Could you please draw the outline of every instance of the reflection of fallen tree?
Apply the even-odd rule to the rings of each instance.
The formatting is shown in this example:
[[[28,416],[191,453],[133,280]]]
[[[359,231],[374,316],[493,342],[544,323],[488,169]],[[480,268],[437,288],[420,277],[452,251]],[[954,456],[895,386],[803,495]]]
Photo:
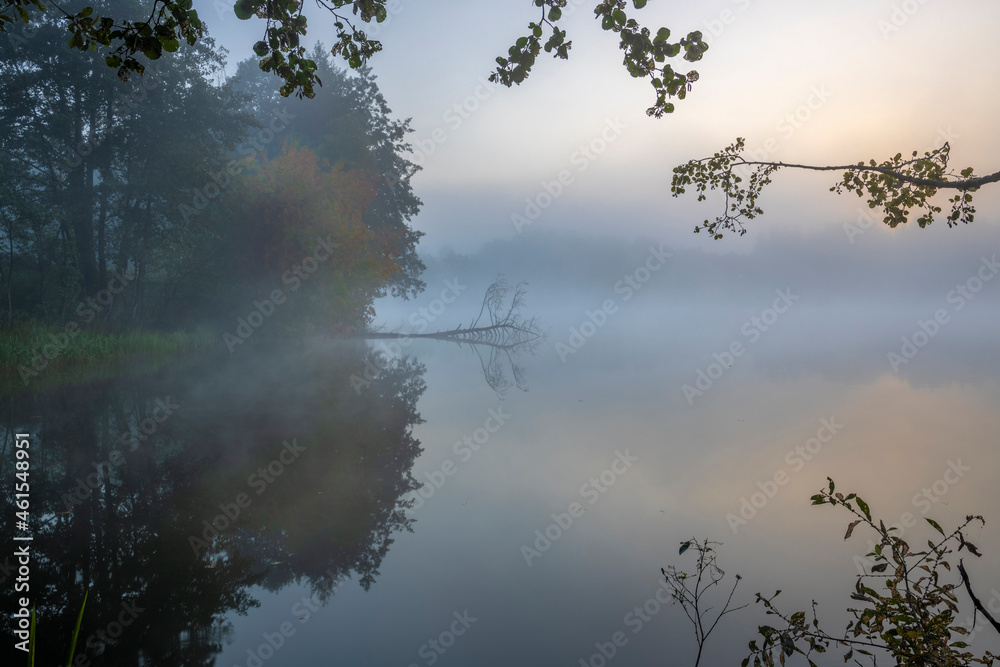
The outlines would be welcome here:
[[[356,337],[368,339],[427,339],[442,340],[469,346],[479,358],[486,381],[493,390],[503,395],[512,386],[526,391],[523,368],[516,362],[516,358],[523,353],[533,353],[545,336],[536,317],[524,318],[521,312],[524,306],[527,284],[522,282],[512,286],[501,276],[488,287],[484,295],[479,314],[467,326],[429,333],[367,332]],[[507,366],[514,380],[507,379]],[[488,356],[484,358],[483,350],[488,351]]]

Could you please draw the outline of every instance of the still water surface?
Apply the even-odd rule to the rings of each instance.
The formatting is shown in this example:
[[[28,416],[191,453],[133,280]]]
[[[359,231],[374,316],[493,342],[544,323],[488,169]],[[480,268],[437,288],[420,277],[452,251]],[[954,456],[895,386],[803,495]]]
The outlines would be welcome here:
[[[743,575],[735,599],[751,606],[722,621],[701,664],[738,665],[762,616],[752,603],[753,593],[780,589],[790,612],[817,598],[832,630],[839,627],[854,581],[855,557],[867,552],[866,535],[842,541],[847,515],[807,500],[832,476],[840,489],[860,492],[888,522],[928,515],[949,526],[968,513],[984,513],[989,523],[969,536],[986,555],[970,568],[985,599],[999,593],[1000,458],[996,457],[1000,395],[994,300],[959,314],[896,372],[887,357],[923,318],[948,304],[793,300],[785,309],[777,285],[730,302],[675,301],[669,309],[654,295],[624,302],[612,292],[544,312],[550,336],[534,355],[497,359],[511,386],[504,392],[490,386],[475,350],[434,341],[412,341],[387,365],[374,357],[375,342],[324,342],[294,349],[247,348],[233,355],[183,360],[159,371],[21,395],[8,401],[3,422],[6,448],[13,430],[30,432],[39,444],[33,452],[33,511],[38,524],[31,583],[51,660],[59,660],[84,588],[90,587],[79,665],[160,665],[690,665],[696,650],[689,625],[679,609],[660,602],[661,566],[693,566],[692,552],[679,556],[678,544],[691,537],[720,540],[719,562],[729,575]],[[599,326],[582,326],[607,297],[619,306]],[[2,486],[9,498],[12,459],[5,450]],[[972,645],[990,646],[986,631]],[[918,524],[907,534],[931,536]]]

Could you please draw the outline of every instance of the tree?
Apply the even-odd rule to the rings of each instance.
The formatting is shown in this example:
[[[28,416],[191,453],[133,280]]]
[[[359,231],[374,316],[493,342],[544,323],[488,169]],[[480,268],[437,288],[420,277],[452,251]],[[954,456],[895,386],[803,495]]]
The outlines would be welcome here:
[[[272,158],[279,156],[284,141],[294,141],[306,146],[322,160],[346,170],[357,170],[368,175],[376,186],[373,200],[363,213],[364,224],[377,236],[378,244],[371,250],[399,266],[379,297],[387,293],[409,299],[424,288],[420,275],[425,267],[416,253],[416,246],[423,234],[410,228],[409,222],[419,211],[421,202],[413,192],[410,180],[419,168],[403,156],[410,150],[405,137],[410,130],[409,122],[394,119],[370,69],[363,66],[355,77],[336,66],[322,45],[317,45],[311,54],[326,84],[313,100],[285,99],[275,93],[270,76],[258,68],[252,59],[241,61],[231,82],[236,89],[251,95],[251,107],[258,121],[265,127],[279,116],[284,126],[279,140],[265,144],[266,153]]]
[[[148,318],[167,275],[189,255],[178,251],[194,233],[190,218],[177,210],[187,192],[205,188],[226,164],[227,154],[248,129],[250,120],[232,87],[214,85],[207,80],[219,67],[221,58],[210,38],[197,43],[187,58],[167,61],[143,78],[121,83],[97,59],[95,53],[73,54],[63,48],[63,34],[57,23],[42,16],[28,41],[0,41],[0,122],[6,130],[0,138],[0,175],[9,194],[0,205],[5,249],[16,258],[7,262],[19,283],[22,309],[34,317],[75,318],[77,303],[107,287],[115,271],[129,274],[128,288],[99,318],[105,322],[112,310],[132,321]],[[119,2],[118,7],[134,10],[142,6],[135,2]]]
[[[370,206],[375,190],[370,178],[362,172],[334,167],[324,169],[320,159],[307,148],[287,145],[280,155],[249,164],[228,198],[221,243],[228,266],[222,279],[234,284],[233,299],[228,300],[244,309],[253,300],[268,300],[277,288],[287,292],[288,305],[282,305],[282,330],[294,332],[316,331],[329,334],[361,328],[371,319],[372,302],[399,269],[392,259],[374,250],[378,236],[363,223],[363,212]]]
[[[269,76],[245,62],[235,78],[217,84],[222,58],[209,37],[196,42],[187,58],[165,59],[123,84],[99,61],[97,52],[76,54],[61,47],[62,29],[48,14],[36,21],[30,40],[0,40],[0,121],[7,130],[0,138],[0,285],[4,295],[5,326],[27,319],[118,328],[158,328],[225,323],[226,330],[255,300],[265,303],[276,288],[304,287],[282,311],[280,330],[337,332],[360,329],[370,320],[372,300],[388,293],[409,298],[424,288],[416,245],[421,235],[407,224],[421,206],[408,181],[418,167],[405,159],[407,122],[395,121],[369,70],[348,78],[319,48],[315,54],[328,85],[315,100],[284,100],[262,82]],[[342,248],[321,273],[322,281],[285,276],[285,272],[314,268],[316,241],[329,237]],[[122,0],[117,10],[138,10],[138,0]]]
[[[545,336],[537,317],[525,318],[521,312],[524,305],[527,292],[527,283],[510,284],[501,275],[486,288],[479,312],[466,327],[458,326],[453,329],[433,332],[402,333],[398,332],[370,331],[357,334],[355,338],[374,339],[401,339],[407,341],[416,338],[434,339],[468,346],[476,355],[479,360],[484,377],[489,387],[502,397],[512,386],[526,392],[524,370],[517,362],[517,357],[525,353],[533,354]],[[482,352],[484,348],[489,356],[484,359]],[[507,368],[514,380],[508,378]]]
[[[813,666],[812,653],[824,653],[833,646],[845,648],[843,660],[863,664],[854,655],[864,656],[873,665],[887,653],[899,665],[957,667],[974,663],[992,665],[996,657],[988,651],[981,655],[972,654],[966,643],[956,636],[967,635],[969,630],[956,622],[959,610],[956,590],[964,584],[978,612],[984,614],[999,632],[1000,627],[974,594],[963,564],[959,561],[960,582],[946,580],[951,568],[948,555],[964,550],[978,557],[980,552],[964,535],[963,530],[972,523],[985,523],[982,516],[967,516],[965,522],[949,534],[936,521],[926,518],[929,525],[942,536],[940,540],[927,542],[927,549],[916,551],[881,520],[874,518],[869,505],[854,493],[846,495],[835,491],[835,482],[828,478],[829,486],[812,497],[813,505],[831,505],[844,508],[857,518],[848,525],[844,540],[850,539],[859,524],[876,533],[878,542],[867,556],[870,560],[869,571],[859,575],[850,598],[863,604],[860,608],[848,610],[852,618],[844,633],[828,633],[819,622],[814,601],[811,621],[802,610],[787,615],[773,603],[780,591],[769,597],[757,593],[757,602],[763,605],[767,614],[777,616],[783,623],[782,627],[760,626],[761,643],[750,641],[750,655],[741,663],[774,666],[776,654],[781,664],[794,653],[804,654]]]

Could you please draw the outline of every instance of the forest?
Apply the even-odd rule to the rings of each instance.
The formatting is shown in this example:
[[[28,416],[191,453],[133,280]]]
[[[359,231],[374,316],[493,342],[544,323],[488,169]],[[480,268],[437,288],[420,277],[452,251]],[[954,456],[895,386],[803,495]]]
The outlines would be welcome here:
[[[315,333],[335,335],[361,330],[371,321],[373,299],[386,295],[410,297],[421,291],[421,262],[415,251],[421,234],[408,224],[421,205],[409,182],[418,167],[405,158],[407,123],[394,118],[369,68],[347,74],[321,44],[314,53],[324,85],[313,100],[280,96],[271,77],[248,58],[227,77],[224,52],[210,39],[202,40],[183,57],[153,60],[144,75],[122,83],[98,51],[81,53],[65,48],[62,26],[51,18],[34,27],[29,36],[0,40],[0,122],[7,129],[0,137],[0,288],[3,296],[0,367],[15,371],[23,388],[49,370],[89,362],[225,344],[231,352],[251,335],[262,340]]]

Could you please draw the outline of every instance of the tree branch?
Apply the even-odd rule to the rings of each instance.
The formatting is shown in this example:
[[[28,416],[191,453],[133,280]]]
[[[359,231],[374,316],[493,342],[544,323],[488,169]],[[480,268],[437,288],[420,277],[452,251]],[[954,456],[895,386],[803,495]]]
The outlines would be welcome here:
[[[977,611],[981,612],[993,626],[996,631],[1000,634],[1000,623],[992,616],[972,590],[971,584],[967,573],[964,567],[962,559],[959,559],[958,569],[965,587]]]
[[[691,160],[674,168],[671,183],[671,192],[674,198],[684,193],[689,185],[695,187],[699,201],[705,200],[707,190],[722,190],[724,197],[724,211],[712,221],[706,220],[694,230],[706,231],[719,240],[727,230],[742,235],[746,233],[744,222],[764,213],[756,203],[764,188],[771,183],[771,174],[784,168],[812,171],[843,171],[842,179],[829,189],[841,195],[845,190],[867,198],[869,208],[882,208],[884,212],[883,222],[891,227],[907,222],[911,210],[923,210],[917,222],[920,227],[928,226],[942,209],[930,200],[941,190],[958,191],[949,200],[952,209],[947,217],[948,226],[971,222],[974,218],[973,192],[985,185],[1000,182],[1000,171],[984,176],[976,176],[971,167],[956,173],[948,168],[950,148],[948,143],[921,156],[914,150],[911,159],[903,160],[901,153],[879,164],[872,160],[849,165],[831,165],[827,166],[744,159],[745,139],[739,137],[734,143],[710,157]]]
[[[921,186],[942,189],[974,190],[991,183],[1000,182],[1000,171],[986,176],[952,181],[914,177],[890,168],[878,166],[867,165],[860,163],[853,165],[820,166],[781,162],[747,161],[740,159],[735,165],[756,166],[772,166],[778,168],[790,168],[815,171],[851,171],[874,172],[891,176],[903,182]]]

